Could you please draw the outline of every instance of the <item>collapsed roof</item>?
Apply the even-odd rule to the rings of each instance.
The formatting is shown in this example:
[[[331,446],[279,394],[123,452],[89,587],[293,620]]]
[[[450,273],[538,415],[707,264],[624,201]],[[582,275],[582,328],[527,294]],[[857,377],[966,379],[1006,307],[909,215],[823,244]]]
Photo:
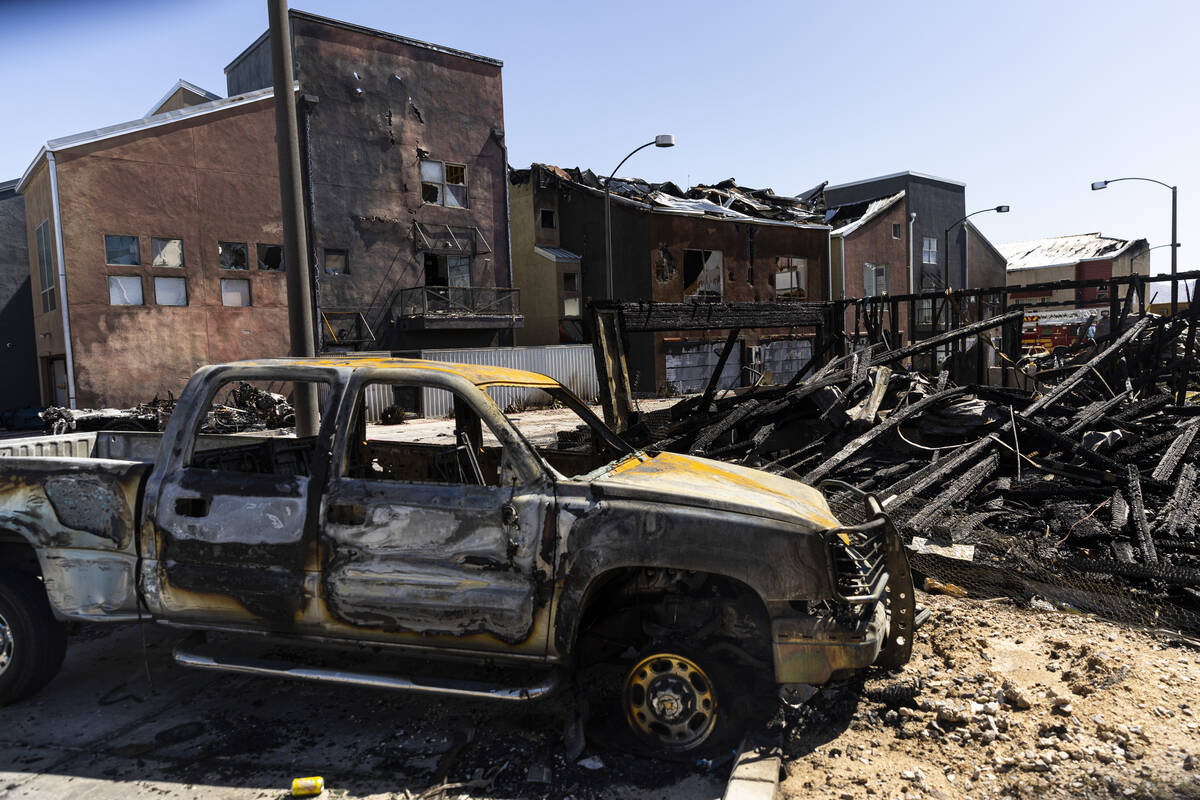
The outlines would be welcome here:
[[[1069,235],[1002,244],[998,245],[998,249],[1007,260],[1007,269],[1011,271],[1052,266],[1066,266],[1087,260],[1116,258],[1135,246],[1148,244],[1145,239],[1128,240],[1112,237],[1106,237],[1097,232]]]
[[[770,188],[756,189],[740,186],[732,178],[713,185],[696,185],[686,190],[671,182],[654,183],[638,178],[613,178],[609,189],[617,202],[643,208],[652,212],[708,217],[733,221],[752,221],[760,223],[824,227],[823,216],[816,205],[796,197],[776,195]],[[565,169],[552,165],[535,163],[528,169],[510,171],[510,180],[517,185],[533,180],[544,187],[558,180],[595,193],[603,193],[605,179],[586,169]]]

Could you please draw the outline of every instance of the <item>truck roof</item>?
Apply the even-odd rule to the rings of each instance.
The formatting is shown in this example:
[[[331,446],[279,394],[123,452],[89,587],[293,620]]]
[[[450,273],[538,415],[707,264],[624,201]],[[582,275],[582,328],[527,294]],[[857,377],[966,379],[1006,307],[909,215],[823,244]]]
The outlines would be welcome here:
[[[293,357],[249,360],[229,363],[225,366],[264,366],[313,367],[358,370],[368,369],[373,370],[402,369],[460,376],[478,386],[498,385],[521,386],[547,389],[562,388],[557,381],[542,374],[500,366],[390,357],[360,356],[332,357],[325,356],[307,358]]]

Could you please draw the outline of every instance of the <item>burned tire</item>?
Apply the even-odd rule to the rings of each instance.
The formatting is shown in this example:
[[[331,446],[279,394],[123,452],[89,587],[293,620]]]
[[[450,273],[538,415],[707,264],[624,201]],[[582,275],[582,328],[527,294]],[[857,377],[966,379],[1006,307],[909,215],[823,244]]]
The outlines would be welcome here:
[[[32,574],[10,570],[0,570],[0,707],[33,695],[56,675],[64,658],[66,646],[66,626],[54,618],[42,583]]]
[[[635,740],[659,752],[673,753],[714,751],[733,746],[746,724],[745,706],[746,694],[733,669],[725,660],[705,650],[678,643],[667,642],[652,645],[641,652],[624,678],[621,697],[626,721]]]

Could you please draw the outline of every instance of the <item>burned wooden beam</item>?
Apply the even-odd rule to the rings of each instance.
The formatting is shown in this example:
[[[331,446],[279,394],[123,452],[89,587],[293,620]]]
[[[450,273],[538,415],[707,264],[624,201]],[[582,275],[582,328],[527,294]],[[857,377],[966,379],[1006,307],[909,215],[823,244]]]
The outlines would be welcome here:
[[[1129,502],[1130,512],[1137,536],[1138,544],[1145,562],[1152,565],[1158,563],[1158,559],[1147,521],[1142,492],[1139,471],[1131,464],[1128,468],[1128,481],[1127,488],[1129,495]]]
[[[989,319],[936,335],[900,349],[886,352],[871,358],[870,365],[876,366],[893,364],[911,356],[929,351],[943,344],[949,343],[980,332],[1001,326],[1014,319],[1023,319],[1024,311],[1014,310]]]
[[[1194,424],[1188,426],[1184,432],[1179,434],[1168,448],[1159,461],[1152,474],[1153,479],[1163,481],[1169,480],[1181,460],[1191,446],[1195,438],[1198,428]]]
[[[624,330],[628,332],[703,330],[709,331],[736,328],[784,327],[821,327],[831,304],[824,302],[763,302],[705,303],[636,301],[617,303],[596,303],[597,308],[619,308]]]

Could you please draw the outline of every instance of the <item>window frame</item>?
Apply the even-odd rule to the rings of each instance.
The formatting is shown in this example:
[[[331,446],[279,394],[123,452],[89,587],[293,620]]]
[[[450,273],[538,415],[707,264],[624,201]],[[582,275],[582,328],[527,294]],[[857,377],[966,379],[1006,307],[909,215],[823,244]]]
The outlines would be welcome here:
[[[125,267],[141,267],[140,235],[120,234],[103,234],[104,240],[104,262],[106,266]],[[110,262],[108,259],[108,238],[124,238],[133,239],[136,243],[136,247],[137,259],[134,263],[126,264]]]
[[[286,272],[286,259],[283,245],[279,244],[259,242],[255,242],[255,271],[276,274],[281,274]],[[278,268],[262,267],[263,261],[260,257],[260,248],[278,248],[280,252],[280,263]]]
[[[218,266],[220,270],[232,272],[247,272],[250,270],[249,249],[249,242],[245,241],[217,240]],[[244,250],[244,266],[240,267],[234,266],[224,266],[222,263],[222,245],[240,245]]]
[[[221,306],[231,308],[244,308],[253,307],[253,288],[250,280],[247,276],[246,278],[221,278],[219,287],[221,294]],[[227,303],[225,298],[226,290],[225,284],[228,282],[235,282],[246,283],[246,298],[247,302],[243,304],[231,304]]]
[[[875,297],[884,295],[888,293],[888,289],[889,269],[887,263],[867,262],[863,262],[863,297]],[[869,269],[871,276],[871,290],[868,292],[867,275]],[[884,287],[882,291],[879,290],[880,276],[882,270],[882,282]]]
[[[187,285],[187,280],[185,276],[155,275],[152,278],[154,293],[154,305],[166,307],[186,307],[190,305],[190,297]],[[159,296],[158,285],[159,281],[180,281],[183,287],[183,303],[163,303],[159,301]]]
[[[938,256],[937,237],[923,236],[922,261],[923,264],[937,265],[939,263]],[[932,255],[932,260],[928,260],[931,253]]]
[[[540,230],[557,230],[557,215],[555,209],[549,208],[538,208],[539,217],[538,226]],[[550,225],[545,225],[546,215],[549,215]]]
[[[111,307],[143,307],[146,305],[145,300],[145,289],[143,280],[141,275],[133,275],[111,274],[106,276],[106,281],[109,293],[109,301],[108,305]],[[114,303],[112,299],[113,295],[113,281],[120,278],[132,279],[138,282],[140,300],[136,303]]]
[[[450,208],[470,208],[469,193],[470,181],[467,164],[463,163],[427,158],[419,158],[418,163],[418,175],[421,188],[421,205],[434,205]],[[424,174],[424,168],[426,164],[439,164],[440,180],[427,180]],[[447,167],[454,167],[462,170],[462,183],[453,183],[448,180]],[[449,187],[462,188],[462,203],[447,201],[450,196]],[[437,187],[437,200],[426,200],[425,195],[425,189],[427,185]]]
[[[55,255],[51,247],[51,240],[50,219],[46,218],[35,230],[35,238],[36,256],[38,261],[39,291],[41,297],[42,313],[49,313],[57,310],[57,288],[54,264]]]
[[[902,223],[892,223],[892,238],[898,240],[902,238],[902,232],[903,228]]]
[[[784,256],[777,257],[776,269],[771,280],[772,287],[775,291],[777,298],[794,298],[803,301],[808,299],[807,288],[808,257]],[[781,275],[791,275],[793,285],[781,293],[779,286],[779,279]]]
[[[706,249],[694,248],[683,248],[680,264],[680,274],[685,282],[682,288],[684,302],[694,301],[703,302],[724,302],[725,266],[723,251],[718,249]],[[698,281],[708,268],[707,260],[714,254],[720,254],[720,264],[716,266],[715,270],[719,279],[718,284],[719,291],[715,299],[704,295],[705,290],[701,289],[691,295],[687,294],[688,286],[683,272],[687,257],[690,252],[700,253],[702,266]]]
[[[186,269],[186,257],[183,237],[171,236],[151,236],[151,258],[150,265],[152,268],[173,269]],[[160,264],[155,264],[155,242],[169,242],[172,241],[179,241],[180,264],[176,265]]]
[[[349,248],[329,247],[322,247],[322,256],[321,271],[327,275],[349,275],[351,272],[349,254]],[[328,258],[331,253],[341,255],[343,259],[343,269],[340,271],[331,271],[328,266]]]

